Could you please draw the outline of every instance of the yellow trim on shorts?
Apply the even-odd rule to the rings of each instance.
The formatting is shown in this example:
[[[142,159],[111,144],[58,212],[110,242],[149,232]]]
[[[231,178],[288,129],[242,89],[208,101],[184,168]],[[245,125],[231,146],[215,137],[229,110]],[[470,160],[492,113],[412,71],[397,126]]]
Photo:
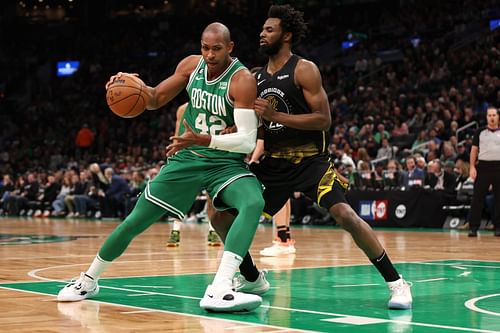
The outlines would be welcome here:
[[[265,212],[262,212],[262,214],[265,218],[269,220],[273,219],[273,216]]]
[[[319,205],[322,198],[327,193],[332,191],[335,181],[337,181],[342,188],[346,191],[350,185],[342,181],[337,175],[337,173],[333,166],[334,165],[330,165],[328,169],[323,176],[318,185],[317,198],[317,204]]]
[[[325,153],[326,151],[326,131],[322,131],[323,141],[322,139],[323,143],[322,153]]]

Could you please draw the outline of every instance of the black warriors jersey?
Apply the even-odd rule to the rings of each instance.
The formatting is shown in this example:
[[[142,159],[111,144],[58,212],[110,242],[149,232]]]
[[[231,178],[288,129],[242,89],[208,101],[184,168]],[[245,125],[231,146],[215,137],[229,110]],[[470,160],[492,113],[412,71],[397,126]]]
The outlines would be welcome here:
[[[327,144],[328,132],[319,130],[300,130],[287,127],[281,124],[263,120],[262,125],[264,129],[264,140],[265,154],[277,158],[284,158],[298,164],[303,158],[316,155],[327,152]],[[271,76],[267,71],[267,65],[256,74],[258,95],[261,98],[267,99],[275,111],[290,114],[306,114],[311,112],[304,97],[303,92],[296,86],[294,76],[295,68],[300,58],[293,54],[286,64],[278,71]]]

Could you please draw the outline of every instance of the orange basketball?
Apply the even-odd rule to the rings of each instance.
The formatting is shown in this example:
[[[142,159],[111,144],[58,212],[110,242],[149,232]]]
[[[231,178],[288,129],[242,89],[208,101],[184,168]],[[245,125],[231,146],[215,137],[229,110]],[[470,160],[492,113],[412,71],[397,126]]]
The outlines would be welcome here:
[[[147,104],[147,96],[144,90],[145,86],[142,80],[132,75],[123,74],[118,78],[108,87],[106,97],[107,103],[112,112],[121,117],[126,118],[132,118],[137,116],[144,112]]]

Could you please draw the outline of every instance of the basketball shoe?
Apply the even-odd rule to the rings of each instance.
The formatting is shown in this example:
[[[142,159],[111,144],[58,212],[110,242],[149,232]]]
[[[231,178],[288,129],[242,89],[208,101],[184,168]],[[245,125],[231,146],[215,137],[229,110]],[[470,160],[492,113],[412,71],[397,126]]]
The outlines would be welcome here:
[[[253,282],[248,281],[243,275],[239,275],[233,279],[233,289],[238,292],[248,293],[250,294],[261,295],[265,293],[270,289],[270,285],[266,278],[268,271],[264,269],[260,271],[257,280]]]
[[[211,246],[217,247],[222,245],[222,243],[218,235],[214,230],[210,230],[207,237],[208,241],[208,245]]]
[[[262,298],[260,296],[256,295],[233,291],[230,286],[218,285],[220,286],[209,285],[206,290],[204,296],[199,303],[201,308],[213,312],[233,312],[250,311],[260,306],[262,302]]]
[[[80,301],[85,299],[90,298],[98,294],[99,288],[97,281],[92,278],[86,274],[82,272],[79,278],[67,284],[64,288],[60,290],[57,296],[57,301],[65,301],[69,302],[76,301]]]
[[[391,293],[390,299],[387,306],[391,309],[411,309],[412,305],[411,284],[407,283],[401,276],[398,280],[391,282],[387,283],[389,289]]]
[[[294,246],[295,240],[291,239],[287,239],[287,241],[286,242],[282,242],[280,238],[276,238],[273,242],[273,246],[265,248],[264,249],[260,251],[260,254],[264,256],[274,256],[287,255],[296,253],[296,250]]]
[[[176,230],[172,230],[170,236],[170,237],[167,243],[167,247],[176,247],[180,245],[180,231]]]

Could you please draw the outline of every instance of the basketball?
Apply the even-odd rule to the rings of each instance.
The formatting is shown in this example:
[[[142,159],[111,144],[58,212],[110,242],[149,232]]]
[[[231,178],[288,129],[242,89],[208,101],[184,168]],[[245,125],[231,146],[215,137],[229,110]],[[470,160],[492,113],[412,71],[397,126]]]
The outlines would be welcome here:
[[[126,118],[132,118],[137,116],[144,112],[147,104],[147,96],[144,91],[145,87],[144,83],[138,77],[131,75],[123,74],[115,80],[108,88],[106,97],[108,105],[112,112],[121,117]]]

